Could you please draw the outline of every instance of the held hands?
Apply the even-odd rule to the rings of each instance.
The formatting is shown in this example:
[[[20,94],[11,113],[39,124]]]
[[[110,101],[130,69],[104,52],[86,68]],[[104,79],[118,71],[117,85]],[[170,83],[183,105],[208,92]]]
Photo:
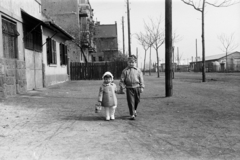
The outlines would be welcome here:
[[[102,104],[102,102],[98,102],[97,105],[97,106],[101,106]]]
[[[144,89],[145,88],[140,88],[140,93],[143,93]]]

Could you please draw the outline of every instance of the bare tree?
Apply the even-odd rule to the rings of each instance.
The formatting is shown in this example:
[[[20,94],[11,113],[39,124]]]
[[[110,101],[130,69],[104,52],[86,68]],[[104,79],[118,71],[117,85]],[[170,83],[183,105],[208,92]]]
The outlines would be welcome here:
[[[232,51],[238,47],[238,44],[234,43],[234,33],[233,33],[229,36],[225,36],[227,35],[223,34],[219,36],[218,37],[218,38],[220,41],[222,45],[221,50],[225,52],[226,54],[226,71],[228,71],[228,67],[227,58],[228,53]]]
[[[150,25],[147,25],[145,22],[145,27],[147,34],[148,32],[149,46],[151,46],[155,49],[156,53],[157,63],[157,74],[158,78],[160,77],[159,72],[159,58],[158,49],[164,44],[165,38],[164,30],[160,28],[161,24],[161,19],[157,19],[157,21],[156,22],[151,19],[150,20]]]
[[[201,12],[202,18],[202,82],[204,82],[206,81],[205,70],[205,43],[204,26],[204,19],[205,9],[206,5],[209,5],[215,7],[227,7],[240,2],[239,1],[239,0],[235,2],[234,0],[215,0],[214,2],[211,0],[182,0],[184,3],[191,6],[196,10],[200,12]]]
[[[149,46],[147,42],[147,36],[141,32],[138,34],[136,34],[136,37],[140,44],[143,48],[145,52],[144,56],[144,60],[143,73],[145,76],[145,71],[146,57],[147,50],[149,49]]]

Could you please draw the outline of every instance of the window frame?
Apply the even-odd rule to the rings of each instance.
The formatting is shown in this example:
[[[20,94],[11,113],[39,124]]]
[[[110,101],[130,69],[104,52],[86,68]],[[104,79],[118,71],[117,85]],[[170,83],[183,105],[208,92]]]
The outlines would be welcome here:
[[[56,42],[55,40],[48,37],[46,40],[47,45],[46,49],[47,57],[47,64],[49,65],[54,64],[52,65],[57,65],[57,61]]]
[[[18,36],[20,35],[17,30],[17,23],[3,16],[1,17],[2,25],[2,37],[3,43],[2,41],[3,49],[3,54],[4,58],[14,59],[18,59],[19,58],[18,51]]]
[[[59,44],[60,52],[60,65],[67,65],[67,45],[66,45],[62,43]]]

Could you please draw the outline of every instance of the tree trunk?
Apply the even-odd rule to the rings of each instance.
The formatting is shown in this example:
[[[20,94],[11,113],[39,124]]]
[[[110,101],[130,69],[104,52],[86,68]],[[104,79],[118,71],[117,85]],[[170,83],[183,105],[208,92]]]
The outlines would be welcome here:
[[[227,50],[226,53],[226,73],[228,71],[227,60]]]
[[[149,75],[151,75],[151,48],[150,46],[150,50],[149,61]]]
[[[145,50],[144,63],[143,71],[143,75],[145,75],[145,68],[146,58],[146,54],[147,50]]]
[[[156,49],[157,63],[157,77],[159,78],[160,77],[159,66],[159,60],[158,49]]]
[[[204,28],[204,14],[205,4],[205,0],[203,0],[202,13],[202,82],[205,82],[206,81],[205,70],[205,43]]]

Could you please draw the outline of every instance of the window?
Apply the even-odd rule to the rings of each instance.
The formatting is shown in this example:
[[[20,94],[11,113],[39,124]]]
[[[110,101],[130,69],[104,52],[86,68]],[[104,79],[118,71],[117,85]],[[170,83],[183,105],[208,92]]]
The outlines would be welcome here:
[[[17,46],[17,38],[19,35],[18,30],[17,32],[17,27],[16,23],[13,22],[3,17],[2,18],[2,22],[3,44],[3,48],[4,56],[5,58],[9,58],[13,59],[18,58],[18,56],[17,51],[18,53]]]
[[[92,61],[95,62],[96,61],[96,57],[92,56]]]
[[[42,50],[42,35],[40,29],[40,27],[38,27],[33,30],[34,29],[30,27],[26,27],[24,24],[24,40],[25,48],[27,49],[41,52]]]
[[[54,39],[48,38],[46,39],[47,43],[47,63],[50,64],[57,64],[56,57],[56,41],[52,40]]]
[[[103,57],[101,56],[99,56],[99,61],[103,61]]]
[[[60,46],[60,64],[63,65],[67,65],[67,46],[61,43]]]

